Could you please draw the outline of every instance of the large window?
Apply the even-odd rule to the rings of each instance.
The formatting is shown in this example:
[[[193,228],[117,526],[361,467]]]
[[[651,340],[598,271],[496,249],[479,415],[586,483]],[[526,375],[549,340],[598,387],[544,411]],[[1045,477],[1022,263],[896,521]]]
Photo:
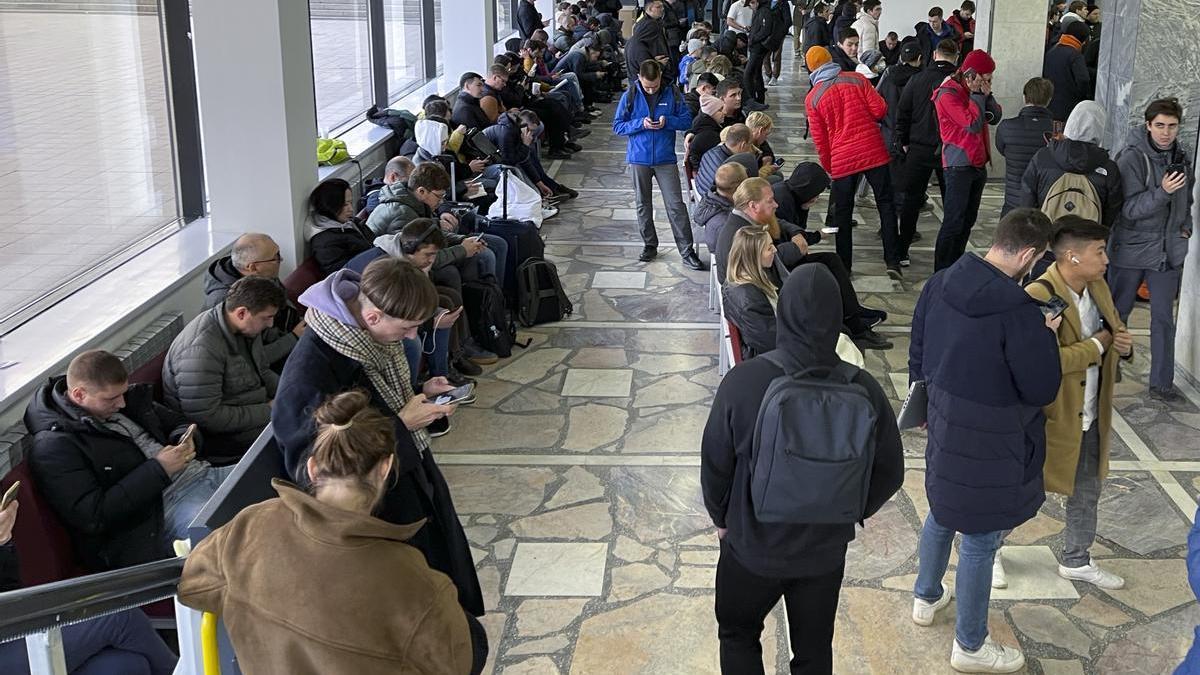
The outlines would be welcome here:
[[[335,4],[310,2],[312,45],[318,131],[326,136],[360,116],[372,103],[371,52],[368,17],[367,0],[354,0]]]
[[[1,11],[0,17],[0,197],[5,207],[0,213],[0,333],[13,327],[23,318],[177,228],[180,214],[160,18],[152,5],[132,0],[114,0],[104,6],[116,9],[111,13]]]
[[[390,97],[398,97],[425,79],[422,49],[421,0],[384,0],[384,13],[387,50],[388,91]]]
[[[494,0],[495,6],[496,34],[498,40],[502,40],[511,34],[517,32],[516,23],[516,15],[517,3],[521,0]]]

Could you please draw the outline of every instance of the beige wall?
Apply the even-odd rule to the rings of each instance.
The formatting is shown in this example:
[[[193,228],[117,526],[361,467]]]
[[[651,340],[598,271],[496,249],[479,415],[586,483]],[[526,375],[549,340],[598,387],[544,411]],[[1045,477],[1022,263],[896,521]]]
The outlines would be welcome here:
[[[994,76],[994,96],[1003,109],[1005,118],[1014,117],[1023,105],[1022,90],[1027,79],[1041,75],[1044,55],[1046,11],[1046,0],[983,0],[977,2],[980,18],[977,22],[977,47],[986,48],[996,61],[997,70]],[[993,150],[993,162],[989,172],[990,177],[1004,178],[1004,159]]]

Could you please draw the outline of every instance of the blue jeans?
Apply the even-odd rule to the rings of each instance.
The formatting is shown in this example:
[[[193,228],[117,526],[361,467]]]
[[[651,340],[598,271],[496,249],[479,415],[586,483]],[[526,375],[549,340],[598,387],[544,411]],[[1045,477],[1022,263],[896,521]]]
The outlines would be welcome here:
[[[956,639],[961,646],[970,651],[975,651],[982,647],[988,635],[988,612],[994,556],[1000,545],[1002,532],[988,532],[976,534],[962,534],[956,578],[955,593],[957,597]],[[930,602],[936,602],[943,594],[942,581],[947,568],[955,532],[938,524],[930,513],[926,519],[921,533],[919,545],[919,569],[914,588],[915,597]]]
[[[1182,269],[1166,270],[1148,270],[1117,267],[1110,265],[1108,272],[1108,281],[1112,291],[1115,307],[1122,320],[1127,321],[1135,303],[1137,290],[1143,280],[1147,282],[1150,298],[1151,324],[1151,368],[1149,386],[1158,389],[1170,389],[1173,385],[1175,365],[1175,343],[1176,325],[1174,313],[1174,304],[1180,293]]]
[[[164,535],[167,539],[168,549],[175,539],[186,539],[188,535],[188,527],[215,492],[236,467],[236,464],[219,467],[209,467],[201,473],[191,478],[186,482],[164,492],[163,500],[164,516]]]
[[[62,627],[62,639],[67,670],[74,675],[171,675],[178,659],[152,628],[146,616],[139,610],[133,609]],[[30,672],[24,639],[0,644],[0,671],[8,675],[23,675]]]
[[[507,241],[502,237],[486,233],[482,235],[482,240],[487,244],[487,249],[477,254],[480,275],[485,276],[489,274],[493,275],[502,286],[505,277],[508,248]]]

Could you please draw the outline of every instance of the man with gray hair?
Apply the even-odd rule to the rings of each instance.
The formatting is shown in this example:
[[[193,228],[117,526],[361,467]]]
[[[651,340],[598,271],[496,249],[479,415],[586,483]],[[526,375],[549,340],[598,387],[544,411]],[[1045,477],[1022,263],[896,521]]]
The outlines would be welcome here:
[[[389,160],[385,165],[383,179],[384,186],[398,182],[405,183],[415,167],[413,160],[406,156],[400,155]],[[364,208],[357,215],[362,222],[366,222],[372,212],[378,205],[381,198],[383,185],[367,192]]]
[[[247,233],[236,239],[230,254],[215,261],[209,266],[204,279],[205,300],[204,308],[209,309],[223,302],[231,286],[242,277],[261,277],[271,280],[283,290],[282,282],[278,279],[282,258],[279,247],[270,236],[260,233]],[[301,312],[288,298],[284,292],[284,306],[279,308],[273,325],[262,333],[264,353],[273,370],[280,371],[284,361],[303,333],[306,326]]]

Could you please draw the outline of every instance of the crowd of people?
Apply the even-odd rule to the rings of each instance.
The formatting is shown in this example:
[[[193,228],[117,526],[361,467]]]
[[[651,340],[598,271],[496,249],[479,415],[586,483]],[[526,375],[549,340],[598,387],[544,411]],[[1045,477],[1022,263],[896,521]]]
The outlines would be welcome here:
[[[962,672],[1014,672],[1025,663],[1020,650],[991,641],[987,625],[990,590],[1008,584],[1000,550],[1007,533],[1036,514],[1048,491],[1067,495],[1066,531],[1058,575],[1111,590],[1125,581],[1092,561],[1099,498],[1108,466],[1114,380],[1135,347],[1126,323],[1143,281],[1152,302],[1150,397],[1174,402],[1174,307],[1191,230],[1193,162],[1177,139],[1184,112],[1175,99],[1154,100],[1114,157],[1103,146],[1108,120],[1092,99],[1100,10],[1073,1],[1048,30],[1045,72],[1024,87],[1025,107],[1007,120],[991,92],[996,63],[974,44],[974,2],[967,0],[949,17],[935,6],[909,36],[880,35],[881,0],[787,4],[787,0],[734,0],[721,9],[725,24],[713,27],[689,0],[648,0],[625,40],[614,0],[564,2],[545,20],[531,0],[519,1],[517,37],[484,73],[463,73],[455,100],[431,95],[379,185],[356,202],[349,182],[330,178],[311,191],[305,237],[322,278],[293,301],[282,286],[280,246],[266,234],[244,234],[204,275],[205,309],[189,322],[164,356],[160,388],[134,383],[119,357],[99,349],[85,352],[35,394],[24,417],[35,443],[29,461],[38,489],[69,531],[87,569],[109,570],[163,558],[269,422],[289,479],[274,482],[279,498],[247,509],[203,541],[188,560],[179,594],[184,604],[223,615],[243,664],[256,669],[346,669],[372,673],[419,661],[441,672],[480,672],[489,647],[478,618],[488,609],[448,486],[430,448],[458,407],[475,402],[473,377],[500,360],[467,318],[484,310],[465,284],[515,290],[510,240],[487,231],[491,219],[545,221],[578,193],[554,180],[542,161],[570,160],[604,103],[615,103],[611,130],[625,139],[645,263],[659,256],[653,190],[657,184],[683,266],[705,271],[692,226],[699,226],[719,280],[725,313],[742,337],[741,363],[721,381],[702,440],[701,489],[721,541],[715,607],[724,672],[760,672],[763,619],[782,596],[788,605],[794,672],[831,672],[832,637],[848,542],[902,484],[904,463],[897,419],[881,385],[862,367],[864,350],[894,347],[876,328],[889,315],[861,303],[853,280],[853,208],[875,207],[886,273],[902,281],[931,179],[936,176],[944,211],[930,277],[914,311],[908,378],[928,392],[926,492],[931,509],[921,532],[911,620],[924,627],[957,596],[958,608],[950,664]],[[810,84],[803,108],[819,161],[797,163],[786,176],[771,144],[770,89],[785,77],[779,62],[789,31]],[[75,650],[77,662],[119,650],[127,672],[164,672],[169,655],[137,613],[82,627],[97,648]],[[1006,159],[1004,214],[985,255],[969,254],[997,124],[995,146]],[[782,492],[767,479],[788,463],[761,464],[784,438],[798,439],[812,485]],[[380,587],[344,583],[347,564],[368,579],[400,573],[421,582]],[[805,414],[767,416],[785,384]],[[962,539],[955,588],[942,582],[955,535]],[[810,229],[808,212],[828,192],[825,218]],[[0,513],[0,545],[17,514],[15,505]],[[788,425],[825,414],[831,422],[802,431]],[[830,498],[803,506],[807,487]],[[836,251],[813,251],[829,235]]]

